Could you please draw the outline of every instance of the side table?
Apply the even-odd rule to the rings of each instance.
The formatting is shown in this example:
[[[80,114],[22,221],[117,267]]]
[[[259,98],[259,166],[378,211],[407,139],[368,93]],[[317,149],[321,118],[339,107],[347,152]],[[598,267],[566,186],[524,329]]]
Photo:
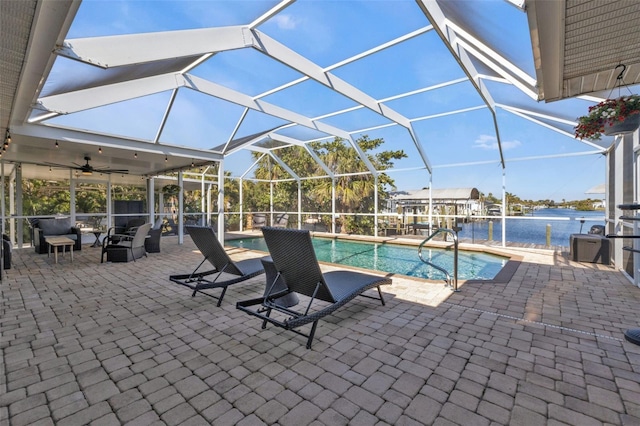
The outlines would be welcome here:
[[[89,247],[101,247],[101,243],[99,239],[99,238],[101,234],[106,232],[107,231],[103,228],[99,227],[91,228],[93,227],[89,227],[85,228],[80,228],[82,233],[85,234],[92,234],[95,236],[95,240],[91,246]]]

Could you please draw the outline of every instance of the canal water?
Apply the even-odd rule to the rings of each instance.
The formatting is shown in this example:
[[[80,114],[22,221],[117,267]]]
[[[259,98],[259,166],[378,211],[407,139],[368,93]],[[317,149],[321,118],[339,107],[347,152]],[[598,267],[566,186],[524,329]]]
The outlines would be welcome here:
[[[551,246],[569,246],[570,234],[588,233],[593,225],[605,225],[603,211],[579,211],[571,209],[539,209],[525,217],[506,220],[506,242],[546,245],[547,224],[551,229]],[[488,240],[489,220],[484,220],[461,223],[462,229],[458,235],[461,240],[481,241]],[[500,217],[496,217],[493,221],[493,241],[502,241],[502,222]]]

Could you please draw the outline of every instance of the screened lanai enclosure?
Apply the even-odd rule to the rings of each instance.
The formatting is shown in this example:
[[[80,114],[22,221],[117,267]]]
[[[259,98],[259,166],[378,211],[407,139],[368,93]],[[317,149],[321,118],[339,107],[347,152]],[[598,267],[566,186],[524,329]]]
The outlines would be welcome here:
[[[391,191],[426,191],[427,209],[406,221],[434,223],[429,192],[453,188],[477,188],[481,196],[491,194],[499,201],[503,245],[509,224],[508,193],[521,193],[532,200],[565,198],[567,192],[579,199],[590,188],[605,182],[603,221],[609,234],[638,235],[637,225],[619,205],[638,203],[638,131],[594,140],[575,138],[576,119],[602,99],[636,93],[640,78],[640,33],[637,29],[640,5],[634,0],[607,1],[429,0],[403,1],[133,1],[129,2],[8,0],[1,3],[2,95],[0,130],[6,139],[1,158],[3,231],[22,245],[31,219],[62,214],[77,222],[111,225],[120,217],[138,215],[172,222],[180,239],[186,223],[214,225],[222,237],[225,231],[251,229],[255,215],[263,215],[271,223],[286,214],[287,226],[330,232],[349,232],[376,236],[399,212],[388,207]],[[614,264],[634,275],[634,239],[612,239]],[[478,207],[477,217],[488,216],[487,208]]]

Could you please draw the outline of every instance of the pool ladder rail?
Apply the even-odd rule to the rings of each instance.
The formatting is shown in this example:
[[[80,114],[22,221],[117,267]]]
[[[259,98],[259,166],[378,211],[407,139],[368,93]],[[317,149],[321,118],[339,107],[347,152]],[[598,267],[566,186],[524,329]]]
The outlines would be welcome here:
[[[438,228],[424,240],[423,240],[418,249],[418,256],[423,263],[427,264],[445,274],[446,278],[445,281],[445,285],[451,288],[455,292],[459,292],[458,285],[458,235],[454,230],[446,228]],[[422,251],[424,245],[437,235],[443,233],[449,234],[453,237],[454,249],[453,279],[447,270],[431,262],[427,259],[423,258]]]

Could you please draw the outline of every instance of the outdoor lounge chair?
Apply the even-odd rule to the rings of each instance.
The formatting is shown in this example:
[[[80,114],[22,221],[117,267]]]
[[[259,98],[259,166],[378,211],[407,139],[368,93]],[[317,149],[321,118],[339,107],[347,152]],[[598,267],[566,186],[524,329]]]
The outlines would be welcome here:
[[[220,306],[228,286],[259,275],[265,272],[260,258],[248,259],[235,262],[230,258],[221,244],[212,228],[196,226],[187,226],[186,229],[193,241],[205,258],[200,263],[191,274],[171,275],[170,280],[193,290],[192,297],[198,292],[218,300],[217,306]],[[206,260],[213,265],[214,269],[204,272],[197,272]],[[219,297],[203,291],[220,287],[222,291]],[[214,275],[212,280],[209,275]]]
[[[332,313],[358,295],[379,300],[385,304],[379,285],[391,284],[390,278],[355,271],[343,270],[322,273],[316,257],[309,231],[283,228],[263,227],[262,231],[272,259],[278,273],[273,283],[267,283],[267,290],[263,297],[237,302],[237,308],[263,320],[262,329],[266,328],[267,322],[307,337],[307,348],[310,349],[318,322],[322,318]],[[278,304],[274,301],[292,292],[309,297],[303,312],[296,311]],[[273,290],[280,276],[284,278],[287,288],[281,291]],[[297,328],[307,324],[312,324],[309,334],[301,333]],[[363,294],[366,290],[377,288],[379,298]],[[284,315],[284,319],[271,317],[272,311]]]

